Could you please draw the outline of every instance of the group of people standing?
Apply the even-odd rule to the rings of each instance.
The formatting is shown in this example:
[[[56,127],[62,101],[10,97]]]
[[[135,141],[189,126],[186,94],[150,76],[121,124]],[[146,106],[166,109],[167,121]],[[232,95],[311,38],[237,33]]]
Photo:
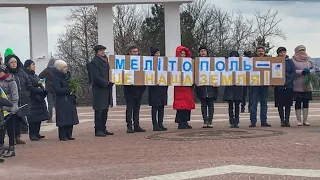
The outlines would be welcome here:
[[[283,86],[274,86],[275,100],[275,105],[278,109],[280,122],[282,127],[290,127],[290,111],[294,100],[296,101],[295,106],[296,117],[298,126],[309,126],[308,119],[308,113],[309,101],[312,100],[312,93],[310,85],[304,85],[303,80],[304,76],[315,72],[315,68],[309,56],[307,55],[305,46],[301,45],[296,47],[294,56],[290,59],[287,55],[287,51],[285,47],[279,47],[277,50],[277,56],[285,58],[285,82]],[[153,131],[164,131],[168,129],[163,125],[164,113],[164,108],[167,104],[167,96],[168,86],[139,86],[127,85],[123,87],[126,104],[126,111],[127,133],[143,132],[147,131],[141,127],[139,121],[139,115],[142,97],[144,92],[148,89],[148,100],[151,107],[151,114]],[[99,45],[95,47],[96,55],[91,62],[87,66],[93,89],[93,101],[95,112],[95,135],[100,136],[113,135],[113,133],[108,132],[105,125],[107,117],[108,108],[111,106],[112,90],[113,83],[109,82],[108,73],[110,69],[107,58],[104,54],[106,47]],[[261,127],[271,127],[267,120],[269,86],[254,86],[250,87],[244,86],[229,86],[224,88],[223,100],[228,102],[229,122],[231,128],[239,128],[240,118],[240,112],[245,112],[245,99],[248,90],[249,92],[249,103],[250,123],[249,127],[253,128],[257,126],[257,106],[260,101],[260,115]],[[191,87],[179,86],[174,86],[174,98],[173,107],[176,111],[176,116],[175,121],[178,125],[178,129],[193,129],[189,124],[191,112],[195,108],[194,91],[201,102],[201,110],[204,123],[202,128],[213,128],[214,110],[214,103],[218,97],[218,87],[208,86],[197,86],[195,85]],[[181,46],[176,47],[176,57],[193,57],[190,51],[187,47]],[[267,56],[264,47],[258,46],[254,55],[249,51],[244,52],[244,56],[249,57],[263,57]],[[209,52],[206,46],[200,46],[198,55],[201,57],[209,57]],[[160,56],[160,49],[151,46],[149,55],[154,56]],[[129,50],[128,55],[139,55],[139,50],[136,46],[132,46]],[[241,57],[238,51],[232,51],[227,57]],[[103,100],[99,97],[109,97]],[[303,119],[300,118],[303,113]]]
[[[38,141],[46,137],[40,134],[41,121],[45,121],[52,122],[52,108],[48,110],[45,98],[50,94],[54,94],[53,98],[56,105],[56,123],[59,129],[59,139],[63,141],[70,140],[75,140],[72,136],[73,125],[78,124],[78,119],[76,107],[76,100],[73,89],[69,85],[68,81],[71,77],[67,67],[67,63],[61,60],[53,61],[49,62],[48,67],[40,75],[45,77],[39,77],[35,72],[36,65],[34,61],[30,60],[26,60],[23,65],[18,56],[9,47],[4,54],[4,61],[1,61],[0,68],[0,85],[1,91],[0,110],[0,162],[3,162],[2,157],[6,158],[15,156],[15,144],[26,144],[21,138],[21,125],[26,125],[29,132],[29,139],[32,141]],[[9,146],[5,148],[4,143],[6,131],[9,139]],[[48,80],[46,88],[42,83],[41,78],[47,78]],[[52,101],[50,101],[49,106],[52,105]],[[50,92],[46,89],[49,88]]]
[[[60,141],[76,140],[73,136],[73,126],[79,123],[76,106],[77,102],[74,88],[70,85],[71,75],[66,62],[62,60],[51,60],[47,68],[42,71],[39,76],[35,74],[35,62],[27,59],[23,65],[20,60],[11,49],[7,49],[4,58],[0,66],[0,87],[7,96],[0,99],[0,157],[10,157],[15,156],[15,144],[26,144],[21,139],[21,124],[28,123],[30,140],[35,141],[46,138],[40,134],[41,121],[52,122],[52,109],[55,105],[56,115],[56,124],[58,128],[58,133]],[[275,105],[278,109],[281,127],[290,127],[290,112],[294,99],[296,116],[298,126],[309,126],[308,115],[309,101],[313,99],[310,85],[303,84],[303,77],[316,71],[310,57],[307,55],[305,45],[296,46],[294,55],[291,60],[287,55],[286,48],[280,46],[277,50],[278,57],[285,57],[285,85],[274,87],[275,97]],[[95,136],[102,137],[115,134],[107,130],[108,109],[113,106],[112,91],[113,83],[109,81],[109,74],[110,68],[107,56],[105,54],[106,47],[98,45],[94,47],[95,55],[91,61],[87,64],[88,76],[92,88]],[[148,102],[151,107],[151,115],[153,131],[166,131],[167,129],[164,125],[165,106],[167,105],[168,86],[138,86],[128,85],[123,88],[126,104],[126,115],[127,133],[146,132],[140,125],[139,116],[142,97],[144,92],[148,89]],[[189,124],[191,117],[191,111],[195,108],[194,91],[201,102],[201,110],[204,123],[202,128],[213,128],[214,116],[214,103],[218,97],[218,87],[194,85],[190,87],[184,86],[175,86],[173,107],[176,111],[175,121],[178,125],[178,129],[193,129]],[[249,97],[250,127],[256,127],[257,121],[257,106],[260,101],[260,115],[261,127],[270,127],[267,121],[267,103],[269,86],[257,86],[253,87],[237,86],[229,86],[224,88],[223,100],[228,102],[230,128],[239,128],[240,120],[240,105],[245,99],[247,91],[249,89]],[[192,57],[190,50],[183,46],[177,46],[176,51],[176,57]],[[204,46],[200,46],[198,56],[203,57],[209,57],[209,50]],[[260,57],[266,56],[264,47],[258,46],[256,50],[255,56]],[[161,56],[160,50],[155,47],[150,47],[150,56]],[[127,55],[139,55],[139,49],[135,46],[131,46]],[[9,138],[9,147],[5,149],[4,144],[5,131]],[[232,51],[227,57],[241,57],[238,51]],[[250,57],[254,56],[249,52],[244,52],[245,56]],[[46,79],[46,86],[42,85],[40,79]],[[245,105],[241,105],[241,112],[244,112]],[[45,100],[46,96],[48,100],[48,109]],[[5,116],[7,110],[10,114]]]

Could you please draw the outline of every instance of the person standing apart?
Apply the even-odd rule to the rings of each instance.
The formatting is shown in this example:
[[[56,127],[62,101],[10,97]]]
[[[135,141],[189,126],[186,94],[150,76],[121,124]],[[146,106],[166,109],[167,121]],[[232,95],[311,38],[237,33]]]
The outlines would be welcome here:
[[[49,118],[47,121],[47,123],[52,123],[53,111],[55,100],[55,95],[52,86],[52,70],[55,60],[56,59],[52,58],[49,61],[49,62],[46,69],[45,69],[39,74],[39,78],[41,79],[45,79],[45,88],[47,89],[48,93],[47,97],[48,107]]]
[[[310,126],[308,119],[309,101],[313,100],[312,99],[312,92],[311,85],[309,84],[307,85],[303,82],[306,75],[310,74],[315,72],[314,64],[312,63],[311,59],[312,58],[307,55],[306,51],[306,47],[303,45],[299,45],[294,49],[295,53],[292,59],[295,65],[296,73],[296,77],[293,83],[294,83],[294,94],[295,106],[295,110],[297,121],[297,125],[300,126]],[[301,115],[303,112],[303,123],[301,120]]]
[[[2,122],[0,125],[0,157],[2,156],[5,158],[15,156],[15,147],[14,126],[15,114],[16,114],[19,108],[18,107],[19,98],[18,89],[16,82],[13,77],[9,72],[7,66],[1,63],[0,68],[0,86],[3,92],[0,92],[0,94],[5,93],[7,98],[10,102],[9,104],[4,100],[6,99],[1,100],[1,104],[0,106],[5,106],[1,108],[1,114],[0,115],[4,115],[2,113],[4,111],[10,112],[11,114],[4,117],[1,116],[0,119]],[[5,150],[4,144],[5,134],[6,130],[9,138],[9,146],[7,152]]]
[[[107,56],[105,54],[106,47],[100,45],[94,46],[95,56],[89,64],[90,74],[90,79],[92,86],[93,108],[95,112],[94,119],[95,127],[95,136],[100,137],[104,137],[107,135],[113,135],[114,133],[107,131],[106,122],[107,124],[108,113],[109,107],[112,106],[112,84],[109,80],[109,72],[110,68]]]
[[[257,107],[259,101],[260,103],[260,115],[261,127],[271,127],[271,125],[267,123],[267,116],[268,104],[267,106],[268,98],[268,92],[269,86],[251,86],[249,89],[249,94],[250,114],[250,119],[251,123],[249,127],[256,127],[257,119]],[[256,49],[257,57],[265,57],[265,48],[261,46],[258,46]]]
[[[123,88],[125,98],[126,102],[126,117],[127,129],[127,133],[143,132],[147,131],[140,126],[139,118],[141,103],[142,98],[143,94],[146,89],[146,86],[126,85]],[[129,55],[137,56],[139,55],[139,51],[137,47],[136,46],[132,46],[129,50]],[[132,120],[133,122],[133,127],[132,124]]]
[[[150,107],[151,105],[151,113],[152,119],[153,131],[165,131],[168,129],[163,125],[164,117],[164,108],[167,104],[167,102],[168,94],[167,96],[168,86],[162,86],[156,85],[154,86],[148,86],[148,102]],[[160,56],[160,51],[159,49],[155,47],[151,47],[150,50],[150,55],[153,56]]]
[[[290,123],[289,121],[291,109],[292,104],[293,104],[294,93],[293,86],[294,88],[293,82],[296,76],[295,64],[293,62],[286,53],[287,51],[285,47],[279,47],[277,50],[278,57],[284,57],[285,59],[285,82],[283,86],[275,86],[274,89],[275,107],[277,107],[281,123],[281,127],[290,127]]]
[[[56,60],[54,66],[52,70],[53,78],[52,86],[54,91],[56,95],[56,125],[58,128],[58,132],[60,141],[76,140],[73,136],[73,126],[79,124],[79,121],[76,106],[76,101],[75,90],[69,86],[69,82],[71,79],[71,74],[68,70],[67,63],[62,60]]]
[[[26,60],[24,64],[26,74],[27,74],[34,88],[37,88],[41,91],[37,92],[31,92],[30,105],[30,114],[32,115],[27,116],[28,121],[29,125],[29,139],[32,141],[38,141],[41,139],[45,138],[45,136],[40,135],[41,122],[49,119],[49,115],[47,110],[47,106],[45,100],[45,98],[48,93],[48,92],[45,88],[40,81],[40,79],[35,73],[35,63],[31,60]]]
[[[205,85],[207,86],[197,86],[196,89],[196,94],[198,98],[201,102],[201,110],[204,123],[203,124],[203,128],[213,128],[213,124],[214,108],[214,101],[218,100],[217,99],[218,93],[218,87],[214,87],[210,85]],[[199,56],[202,57],[209,57],[208,50],[206,46],[201,46],[199,49]]]
[[[174,96],[173,109],[177,110],[176,113],[175,122],[178,123],[178,129],[192,129],[192,126],[188,125],[188,121],[190,121],[191,115],[191,110],[196,108],[195,107],[195,103],[194,98],[193,87],[185,86],[175,86],[174,89]],[[178,46],[176,49],[176,57],[187,57],[191,58],[193,56],[192,55],[188,48],[187,48],[183,46]]]
[[[229,117],[230,127],[233,128],[239,128],[239,123],[240,115],[239,117],[240,111],[240,104],[243,98],[243,86],[226,86],[224,90],[224,101],[227,101],[228,103],[229,109],[228,107]],[[232,51],[229,55],[229,57],[238,57],[240,56],[238,52],[236,51]]]

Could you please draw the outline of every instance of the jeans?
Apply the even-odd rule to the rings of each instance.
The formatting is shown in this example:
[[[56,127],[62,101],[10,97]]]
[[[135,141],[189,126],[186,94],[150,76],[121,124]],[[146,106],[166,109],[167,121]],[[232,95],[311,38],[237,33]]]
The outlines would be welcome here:
[[[240,105],[240,101],[228,101],[228,105],[229,119],[231,123],[230,123],[231,125],[233,121],[234,122],[236,126],[237,125],[239,124]]]
[[[141,102],[142,98],[130,98],[126,99],[126,119],[127,127],[131,127],[132,125],[132,121],[133,119],[134,126],[137,127],[139,126],[139,117]]]
[[[250,118],[251,124],[256,124],[257,122],[257,107],[259,101],[260,103],[260,116],[261,124],[263,124],[267,123],[267,111],[268,105],[267,107],[268,95],[268,86],[260,86],[256,87],[250,87],[249,93],[250,103]]]
[[[108,114],[108,109],[104,109],[106,110],[95,110],[94,118],[95,128],[95,132],[102,131],[106,130],[106,125]]]
[[[48,106],[48,111],[50,120],[52,120],[53,113],[53,109],[55,106],[55,101],[56,97],[55,93],[49,92],[47,96]]]
[[[204,122],[205,121],[211,121],[213,120],[214,110],[214,99],[212,98],[204,98],[206,99],[201,99],[201,110]]]

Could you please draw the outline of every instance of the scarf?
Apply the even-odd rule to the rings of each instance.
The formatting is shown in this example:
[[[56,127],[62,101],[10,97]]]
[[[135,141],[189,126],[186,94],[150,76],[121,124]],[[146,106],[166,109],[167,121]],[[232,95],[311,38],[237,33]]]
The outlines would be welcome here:
[[[311,61],[311,57],[306,54],[304,55],[300,54],[296,52],[293,56],[292,58],[297,61]]]
[[[10,74],[8,73],[4,75],[5,76],[0,77],[0,80],[4,80],[10,76]]]

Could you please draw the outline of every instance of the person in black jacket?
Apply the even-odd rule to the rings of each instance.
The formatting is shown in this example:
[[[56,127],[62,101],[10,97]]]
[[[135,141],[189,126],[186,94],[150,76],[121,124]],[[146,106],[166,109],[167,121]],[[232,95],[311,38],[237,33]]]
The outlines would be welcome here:
[[[27,117],[29,125],[29,137],[31,141],[38,141],[41,139],[45,138],[45,136],[40,135],[41,122],[49,119],[49,114],[47,110],[47,106],[45,100],[45,98],[48,93],[48,92],[42,84],[39,77],[35,74],[35,63],[31,60],[26,60],[24,64],[26,74],[27,74],[31,82],[33,87],[41,90],[43,91],[35,92],[31,92],[30,105],[30,115],[28,116]]]
[[[279,47],[277,50],[278,57],[285,57],[285,72],[286,70],[285,79],[285,84],[282,86],[275,86],[274,89],[275,107],[277,107],[281,123],[281,127],[290,127],[290,123],[289,121],[291,109],[291,107],[293,103],[294,96],[294,92],[293,88],[294,86],[293,82],[296,76],[296,72],[294,62],[286,55],[286,51],[287,52],[285,47]]]
[[[4,161],[5,160],[1,158],[1,157],[6,154],[4,146],[4,142],[5,134],[6,129],[4,119],[4,113],[3,109],[4,105],[6,107],[13,107],[13,103],[11,102],[7,99],[0,97],[0,163],[3,163]]]
[[[21,140],[21,122],[26,125],[26,116],[30,116],[30,108],[29,104],[31,92],[37,93],[42,91],[41,89],[33,87],[31,82],[24,70],[23,64],[22,64],[20,60],[17,56],[13,54],[14,55],[7,55],[5,59],[5,63],[9,68],[10,73],[12,74],[16,82],[18,87],[19,97],[19,107],[23,106],[15,116],[15,136],[16,144],[25,144],[25,142]]]
[[[124,94],[126,101],[126,117],[127,129],[127,133],[144,132],[146,132],[146,130],[142,128],[141,127],[139,123],[139,117],[141,102],[143,94],[146,89],[146,86],[141,86],[125,85],[123,88]],[[137,47],[133,46],[129,48],[129,55],[133,55],[137,56],[139,55],[139,51]],[[132,124],[132,119],[133,121],[133,127]]]
[[[48,63],[47,68],[42,71],[39,75],[39,78],[44,79],[45,79],[45,88],[46,88],[48,92],[47,96],[48,108],[49,118],[47,121],[47,123],[51,123],[53,122],[52,120],[53,114],[53,110],[55,103],[55,95],[52,86],[52,70],[55,60],[54,58],[51,58]]]
[[[112,135],[115,133],[108,132],[106,126],[107,119],[108,115],[108,110],[110,106],[112,106],[112,84],[109,80],[109,72],[110,68],[109,66],[108,59],[105,54],[106,47],[101,45],[97,45],[94,49],[95,53],[96,53],[94,57],[90,63],[88,63],[89,69],[89,78],[92,85],[93,107],[95,113],[94,117],[95,129],[95,136],[100,137],[104,137],[107,135]]]
[[[68,70],[67,63],[62,60],[56,60],[54,66],[52,70],[53,78],[53,89],[56,95],[56,125],[58,128],[59,137],[60,141],[76,140],[73,136],[73,126],[79,124],[79,122],[76,105],[76,101],[75,90],[70,87],[69,82],[71,79],[71,74]]]
[[[153,131],[165,131],[168,129],[163,125],[164,117],[164,106],[168,105],[167,104],[167,96],[168,86],[161,86],[157,85],[155,86],[149,86],[148,89],[148,98],[149,106],[152,106],[151,113],[152,117]],[[158,48],[152,47],[151,46],[150,51],[151,56],[160,56],[160,51]]]
[[[214,101],[217,100],[218,93],[218,89],[217,87],[209,86],[197,86],[196,89],[196,94],[199,99],[200,99],[201,103],[201,110],[204,122],[203,127],[204,128],[213,128],[213,124],[212,124],[214,112]],[[208,51],[207,47],[203,46],[202,45],[199,49],[199,56],[202,57],[209,57]]]
[[[241,113],[244,113],[245,111],[246,101],[247,93],[248,95],[249,86],[244,86],[243,89],[243,96],[241,104]],[[244,53],[244,57],[247,57],[251,58],[252,56],[252,55],[251,51],[245,51]],[[249,98],[248,108],[248,112],[250,112],[250,100]]]
[[[239,128],[239,124],[240,104],[242,100],[243,96],[243,86],[226,86],[224,92],[224,101],[227,101],[229,106],[228,110],[229,112],[229,117],[230,127],[233,128]],[[229,55],[229,57],[239,57],[239,53],[236,51],[232,51]]]

